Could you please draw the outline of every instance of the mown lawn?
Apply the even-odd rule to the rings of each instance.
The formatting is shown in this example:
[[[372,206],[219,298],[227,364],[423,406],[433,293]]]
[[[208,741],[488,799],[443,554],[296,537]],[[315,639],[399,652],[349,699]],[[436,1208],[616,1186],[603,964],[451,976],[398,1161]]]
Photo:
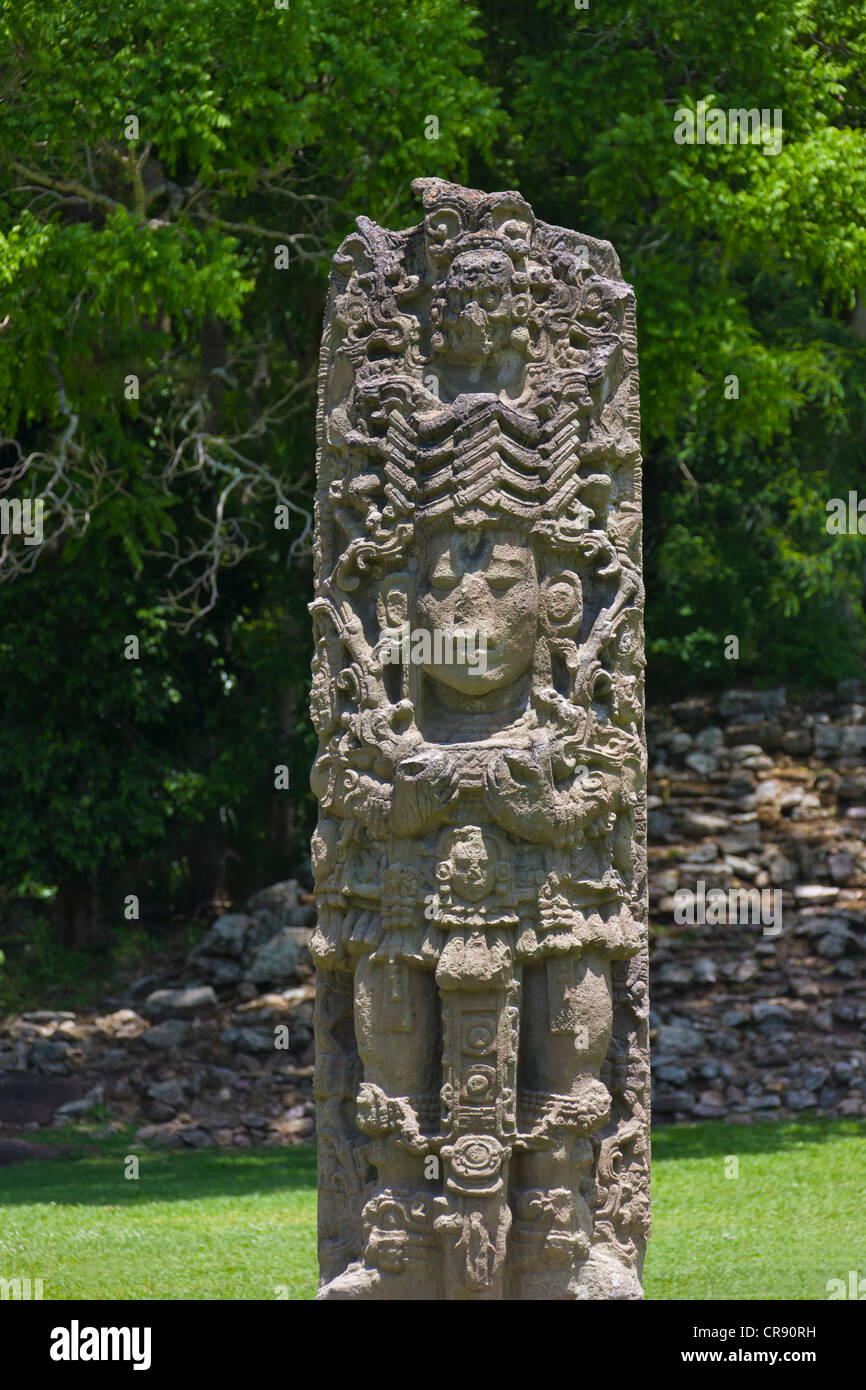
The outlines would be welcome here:
[[[240,1150],[153,1150],[110,1143],[100,1156],[23,1163],[0,1171],[0,1276],[43,1278],[45,1299],[237,1299],[312,1298],[316,1288],[315,1153],[313,1148]],[[124,1178],[127,1152],[140,1155],[139,1178]]]
[[[45,1299],[236,1299],[311,1298],[315,1288],[315,1156],[312,1148],[202,1151],[146,1150],[114,1140],[101,1144],[99,1154],[20,1164],[0,1171],[0,1277],[42,1278]],[[857,1120],[800,1122],[738,1126],[710,1123],[654,1132],[653,1231],[644,1284],[649,1299],[827,1299],[827,1280],[847,1280],[852,1269],[866,1278],[866,1126]],[[126,1153],[140,1153],[139,1178],[125,1178]]]
[[[761,1299],[826,1300],[828,1279],[845,1280],[853,1269],[866,1278],[866,1125],[860,1120],[804,1120],[744,1126],[715,1122],[658,1130],[653,1133],[653,1226],[645,1272],[645,1290],[649,1299]]]

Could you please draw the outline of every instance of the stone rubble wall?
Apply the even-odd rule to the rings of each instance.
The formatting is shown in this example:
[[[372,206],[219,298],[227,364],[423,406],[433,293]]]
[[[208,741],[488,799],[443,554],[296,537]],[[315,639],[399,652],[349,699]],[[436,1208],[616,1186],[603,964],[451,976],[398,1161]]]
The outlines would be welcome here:
[[[136,1126],[139,1141],[197,1148],[282,1145],[308,1141],[316,1131],[312,1098],[314,970],[308,947],[316,914],[310,898],[292,879],[253,895],[243,911],[222,915],[191,951],[159,972],[127,982],[123,993],[107,999],[95,1014],[39,1010],[5,1020],[0,1027],[0,1164],[41,1154],[32,1140],[41,1129],[84,1122],[97,1138],[128,1125]]]
[[[834,692],[801,701],[782,689],[725,692],[719,699],[689,699],[649,713],[649,848],[654,1122],[713,1118],[790,1117],[805,1110],[826,1115],[866,1115],[866,974],[866,681],[846,681]],[[676,924],[676,891],[694,890],[700,881],[710,888],[780,890],[781,930],[773,936],[754,923]]]
[[[866,680],[803,702],[784,690],[728,691],[718,699],[696,698],[648,711],[653,1118],[656,1124],[714,1118],[740,1122],[801,1114],[865,1115],[866,1102]],[[0,1155],[26,1157],[38,1130],[105,1113],[96,1129],[132,1123],[143,1141],[198,1147],[299,1143],[314,1138],[312,1017],[314,980],[308,945],[316,915],[307,894],[291,879],[255,895],[243,910],[220,917],[191,952],[158,973],[135,980],[94,1014],[44,1010],[6,1019],[0,1025]],[[776,937],[753,924],[677,925],[674,894],[701,882],[711,888],[780,890],[783,922]],[[289,1049],[274,1048],[275,1027],[288,1025]]]

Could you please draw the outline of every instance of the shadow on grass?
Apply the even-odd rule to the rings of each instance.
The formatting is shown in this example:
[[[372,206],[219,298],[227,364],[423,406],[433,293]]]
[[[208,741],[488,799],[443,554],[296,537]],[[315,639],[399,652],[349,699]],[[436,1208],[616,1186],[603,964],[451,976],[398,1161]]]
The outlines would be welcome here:
[[[804,1113],[797,1120],[761,1122],[755,1125],[733,1124],[717,1121],[657,1128],[652,1130],[652,1154],[654,1160],[697,1159],[747,1153],[783,1153],[803,1146],[834,1142],[843,1138],[866,1138],[866,1120],[850,1118],[823,1118]]]
[[[316,1149],[311,1144],[292,1148],[183,1150],[173,1149],[146,1149],[132,1142],[123,1145],[113,1144],[96,1155],[61,1156],[51,1160],[24,1162],[0,1171],[0,1208],[54,1202],[59,1205],[130,1206],[147,1203],[185,1201],[222,1196],[238,1198],[275,1192],[314,1192],[316,1183]],[[148,1177],[145,1183],[125,1178],[127,1157],[133,1153],[139,1158],[141,1175]]]
[[[102,1144],[94,1154],[92,1141],[80,1154],[22,1163],[0,1171],[0,1207],[55,1202],[61,1205],[132,1206],[145,1203],[193,1200],[220,1196],[235,1197],[276,1192],[314,1192],[316,1183],[316,1150],[314,1144],[287,1148],[189,1150],[144,1148],[131,1137]],[[653,1130],[652,1141],[653,1161],[695,1160],[735,1154],[790,1152],[803,1147],[866,1136],[866,1121],[807,1117],[796,1121],[740,1125],[711,1122]],[[124,1177],[127,1157],[137,1154],[145,1184]]]

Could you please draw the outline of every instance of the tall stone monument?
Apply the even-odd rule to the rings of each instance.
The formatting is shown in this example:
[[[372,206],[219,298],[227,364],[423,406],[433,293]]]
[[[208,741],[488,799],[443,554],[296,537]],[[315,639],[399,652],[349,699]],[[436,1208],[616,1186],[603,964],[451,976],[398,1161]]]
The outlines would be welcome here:
[[[424,222],[396,233],[362,218],[334,257],[320,369],[313,717],[321,745],[311,779],[321,806],[312,852],[320,916],[312,947],[319,967],[316,1022],[321,1299],[637,1299],[649,1222],[648,1037],[639,412],[634,300],[610,244],[538,221],[517,192],[484,194],[434,179],[420,179]]]

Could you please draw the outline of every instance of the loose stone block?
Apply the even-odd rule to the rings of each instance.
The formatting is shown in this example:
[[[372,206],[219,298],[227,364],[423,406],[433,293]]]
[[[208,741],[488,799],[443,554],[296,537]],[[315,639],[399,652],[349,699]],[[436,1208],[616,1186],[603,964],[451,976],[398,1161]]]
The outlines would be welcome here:
[[[321,1299],[638,1299],[649,1217],[645,780],[638,378],[633,295],[610,244],[538,221],[517,192],[484,194],[434,179],[420,179],[424,222],[396,233],[361,218],[334,258],[321,354],[312,714],[320,744],[311,780],[321,808],[312,851],[319,916],[311,947],[318,969],[316,1014]]]

